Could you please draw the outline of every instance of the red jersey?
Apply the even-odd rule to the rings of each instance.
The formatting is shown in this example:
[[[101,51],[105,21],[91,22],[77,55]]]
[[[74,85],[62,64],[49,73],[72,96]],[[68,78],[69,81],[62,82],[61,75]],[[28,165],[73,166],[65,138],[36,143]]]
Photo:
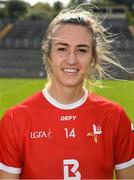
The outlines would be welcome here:
[[[121,169],[126,168],[134,164],[134,138],[131,129],[131,123],[126,114],[119,105],[94,94],[89,94],[85,93],[85,96],[80,100],[74,103],[67,105],[61,104],[56,101],[48,94],[47,89],[42,90],[44,91],[37,93],[22,103],[8,110],[5,114],[0,123],[0,168],[6,172],[16,174],[20,174],[20,178],[66,179],[95,179],[99,178],[108,179],[112,179],[114,169]]]

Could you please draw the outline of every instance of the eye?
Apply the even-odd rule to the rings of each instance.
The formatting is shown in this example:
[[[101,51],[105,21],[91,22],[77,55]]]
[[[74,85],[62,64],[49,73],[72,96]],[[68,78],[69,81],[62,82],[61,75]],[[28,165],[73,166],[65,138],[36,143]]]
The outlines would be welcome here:
[[[87,49],[82,48],[77,50],[81,53],[87,53],[88,52]]]
[[[62,47],[61,47],[56,50],[60,51],[66,51],[66,48]]]

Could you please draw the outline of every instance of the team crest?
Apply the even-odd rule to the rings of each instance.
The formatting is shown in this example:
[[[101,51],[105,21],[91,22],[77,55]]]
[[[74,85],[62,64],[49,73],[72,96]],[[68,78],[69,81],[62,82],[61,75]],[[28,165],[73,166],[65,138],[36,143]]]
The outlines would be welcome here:
[[[102,131],[101,126],[96,126],[94,123],[93,125],[93,131],[92,132],[88,132],[87,135],[87,136],[91,137],[89,136],[93,136],[95,144],[96,143],[98,143],[98,135],[102,134]]]

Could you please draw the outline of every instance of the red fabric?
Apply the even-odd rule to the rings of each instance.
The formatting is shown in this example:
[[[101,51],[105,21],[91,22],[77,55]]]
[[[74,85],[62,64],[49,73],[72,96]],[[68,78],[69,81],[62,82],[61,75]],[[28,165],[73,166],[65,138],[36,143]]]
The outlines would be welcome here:
[[[63,110],[55,107],[51,104],[43,97],[42,92],[39,92],[24,102],[8,110],[5,114],[0,123],[0,163],[10,167],[18,168],[22,168],[21,178],[30,178],[63,179],[69,177],[78,177],[77,179],[95,178],[94,179],[100,178],[107,179],[112,178],[115,165],[127,162],[134,158],[134,142],[133,135],[131,131],[131,123],[123,109],[118,105],[94,94],[90,94],[89,97],[85,103],[79,107],[71,110]]]

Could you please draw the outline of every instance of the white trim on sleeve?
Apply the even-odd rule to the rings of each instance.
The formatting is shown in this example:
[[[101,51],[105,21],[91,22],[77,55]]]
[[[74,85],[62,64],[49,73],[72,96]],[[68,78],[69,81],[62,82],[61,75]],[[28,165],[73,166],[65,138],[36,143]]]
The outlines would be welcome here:
[[[2,163],[0,163],[0,169],[8,173],[16,174],[20,174],[21,172],[22,168],[18,168],[7,166]]]
[[[120,170],[131,166],[134,165],[134,158],[132,159],[127,162],[115,165],[115,170]]]

